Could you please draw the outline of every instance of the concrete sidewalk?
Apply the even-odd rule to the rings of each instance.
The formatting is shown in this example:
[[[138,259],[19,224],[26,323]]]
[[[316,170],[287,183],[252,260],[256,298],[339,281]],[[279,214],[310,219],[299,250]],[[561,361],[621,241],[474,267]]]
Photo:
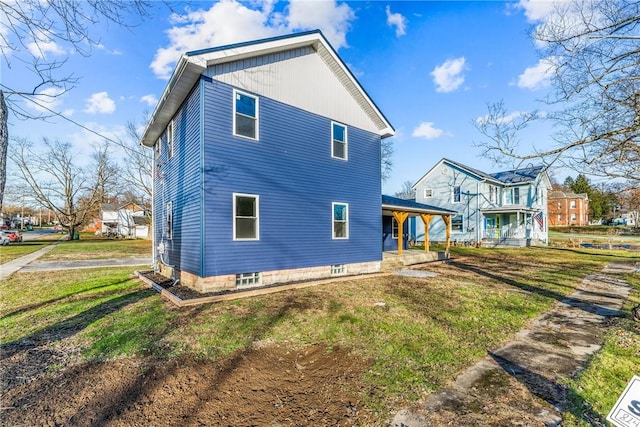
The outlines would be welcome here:
[[[97,268],[104,267],[112,267],[137,266],[146,265],[151,266],[153,260],[149,257],[131,257],[129,258],[93,259],[89,260],[63,261],[44,261],[34,262],[24,266],[20,271],[24,272],[53,271],[75,269]]]
[[[425,400],[399,412],[387,425],[395,427],[505,425],[548,426],[560,426],[567,401],[567,391],[564,380],[575,376],[587,363],[589,359],[601,346],[607,327],[607,319],[613,316],[619,316],[622,305],[629,295],[631,288],[618,274],[636,272],[637,267],[630,263],[611,263],[600,272],[587,276],[573,294],[555,303],[551,310],[532,321],[529,326],[518,333],[513,340],[500,348],[488,351],[488,356],[459,375],[450,387],[428,396]]]
[[[16,271],[20,270],[29,264],[47,253],[55,248],[62,240],[59,240],[34,252],[0,265],[0,280],[3,280],[7,278]]]

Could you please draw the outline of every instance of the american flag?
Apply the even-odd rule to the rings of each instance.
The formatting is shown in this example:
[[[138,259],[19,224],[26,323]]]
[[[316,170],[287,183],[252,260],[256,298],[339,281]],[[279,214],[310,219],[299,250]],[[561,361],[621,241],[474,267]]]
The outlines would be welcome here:
[[[535,215],[534,217],[540,229],[543,229],[544,221],[543,217],[543,213],[542,211]]]

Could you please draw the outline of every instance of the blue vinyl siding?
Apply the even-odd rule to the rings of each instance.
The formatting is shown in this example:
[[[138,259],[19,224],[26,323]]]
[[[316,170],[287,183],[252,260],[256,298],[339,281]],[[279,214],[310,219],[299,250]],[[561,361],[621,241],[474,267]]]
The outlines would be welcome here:
[[[161,258],[166,264],[174,266],[180,270],[199,275],[201,271],[200,243],[201,239],[201,216],[202,206],[200,168],[201,163],[200,142],[200,100],[198,83],[174,117],[174,156],[169,158],[166,133],[161,137],[162,153],[156,160],[156,171],[154,177],[154,228],[155,232],[154,241],[155,248],[163,241],[165,245],[165,255]],[[171,240],[166,239],[164,234],[166,205],[171,200],[173,204],[173,234]]]
[[[349,126],[349,161],[331,158],[331,118],[318,116],[264,97],[259,98],[259,141],[233,136],[232,127],[233,103],[232,86],[216,81],[204,81],[204,159],[205,235],[204,276],[209,276],[380,260],[381,212],[380,157],[380,136]],[[258,241],[233,241],[232,228],[233,192],[259,195],[260,199],[260,235]],[[349,204],[349,240],[332,239],[332,201]]]

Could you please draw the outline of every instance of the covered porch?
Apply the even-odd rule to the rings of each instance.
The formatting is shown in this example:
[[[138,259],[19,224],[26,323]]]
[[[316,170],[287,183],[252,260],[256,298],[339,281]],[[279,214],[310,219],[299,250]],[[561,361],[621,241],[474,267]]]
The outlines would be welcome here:
[[[531,208],[515,206],[517,207],[507,207],[482,209],[483,218],[483,228],[481,236],[483,246],[514,246],[519,247],[530,246],[537,243],[539,236],[535,233],[534,218],[539,211]]]
[[[387,269],[396,266],[408,265],[437,260],[448,259],[450,247],[450,230],[451,218],[458,212],[419,203],[412,200],[400,199],[395,197],[382,195],[382,210],[383,232],[382,244],[383,254],[383,264]],[[436,216],[440,216],[446,224],[446,236],[445,249],[444,253],[431,252],[428,232],[431,221]],[[410,217],[418,217],[423,221],[425,228],[424,250],[409,249],[411,236],[407,229],[406,220]]]

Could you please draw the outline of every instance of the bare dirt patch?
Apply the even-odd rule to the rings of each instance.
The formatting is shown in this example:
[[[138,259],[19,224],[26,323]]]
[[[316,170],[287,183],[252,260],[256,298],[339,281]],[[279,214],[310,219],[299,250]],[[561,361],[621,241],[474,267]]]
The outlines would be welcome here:
[[[363,410],[359,401],[359,378],[371,363],[342,349],[329,350],[323,346],[318,345],[296,350],[271,346],[240,352],[219,363],[191,359],[157,360],[127,359],[79,364],[52,375],[41,376],[28,383],[6,381],[2,399],[2,425],[71,426],[133,426],[222,425],[226,426],[369,425],[373,423],[373,415]]]

